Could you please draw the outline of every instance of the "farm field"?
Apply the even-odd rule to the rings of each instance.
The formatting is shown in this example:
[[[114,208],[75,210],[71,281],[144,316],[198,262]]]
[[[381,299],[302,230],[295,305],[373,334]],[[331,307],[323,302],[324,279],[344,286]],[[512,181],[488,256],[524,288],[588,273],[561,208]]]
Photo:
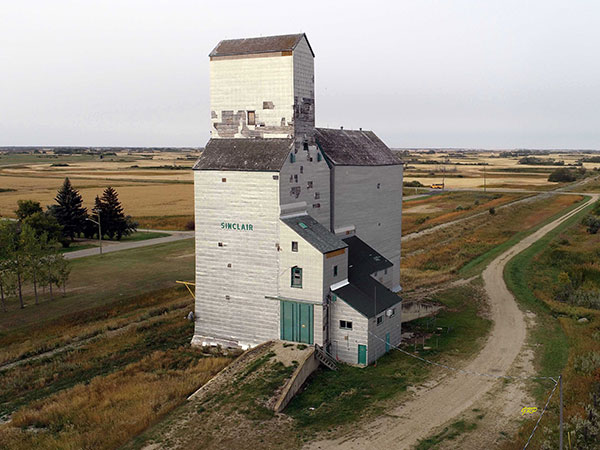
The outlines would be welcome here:
[[[472,273],[460,273],[461,269],[465,271],[469,263],[473,263],[488,252],[524,232],[541,224],[570,206],[574,206],[582,197],[574,195],[559,195],[550,194],[546,197],[497,210],[495,214],[484,214],[441,230],[437,233],[423,235],[403,243],[401,267],[401,280],[405,291],[446,282],[468,275],[477,275],[477,270],[471,270]],[[483,268],[479,263],[479,269]]]
[[[533,194],[506,193],[460,192],[445,192],[426,197],[403,202],[403,209],[402,234],[405,235],[426,229],[439,224],[466,217],[528,197]]]

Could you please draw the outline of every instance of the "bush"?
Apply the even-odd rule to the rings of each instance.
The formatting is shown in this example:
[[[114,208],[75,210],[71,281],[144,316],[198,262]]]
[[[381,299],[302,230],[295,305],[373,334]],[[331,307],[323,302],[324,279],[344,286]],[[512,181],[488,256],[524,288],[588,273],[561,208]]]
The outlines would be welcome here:
[[[420,182],[417,180],[413,180],[415,181],[408,181],[403,182],[403,186],[406,187],[424,187],[424,185]]]
[[[195,221],[193,220],[191,220],[187,222],[185,226],[185,229],[191,231],[195,230]]]
[[[559,168],[552,172],[549,176],[548,181],[553,182],[572,182],[577,179],[577,175],[575,171],[564,168]]]
[[[588,215],[582,220],[582,224],[587,227],[587,232],[591,234],[597,234],[600,229],[600,217],[599,217],[592,215]]]
[[[492,208],[489,208],[489,211],[490,215],[495,215],[496,213],[496,209],[494,207],[490,207]]]

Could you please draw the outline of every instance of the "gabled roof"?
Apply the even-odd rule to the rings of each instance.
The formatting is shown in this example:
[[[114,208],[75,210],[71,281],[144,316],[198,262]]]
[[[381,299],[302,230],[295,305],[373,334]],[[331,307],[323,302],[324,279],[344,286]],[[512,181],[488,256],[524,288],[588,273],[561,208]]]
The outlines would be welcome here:
[[[392,263],[355,235],[342,240],[348,244],[348,284],[331,291],[345,301],[352,307],[368,318],[374,317],[402,301],[400,297],[371,276],[373,273],[393,266]]]
[[[329,161],[334,165],[369,166],[392,165],[401,165],[402,163],[382,141],[371,131],[316,128],[316,132],[315,136],[319,146]]]
[[[270,139],[253,138],[251,139],[210,139],[193,169],[198,170],[266,171],[279,171],[293,148],[294,140],[290,139],[268,138]]]
[[[223,40],[219,42],[209,55],[211,57],[266,53],[286,51],[293,51],[301,40],[302,38],[306,38],[309,47],[314,58],[314,53],[304,33],[296,34],[263,37]]]
[[[353,274],[359,277],[368,276],[376,272],[392,267],[393,263],[387,259],[366,243],[356,236],[352,236],[342,240],[349,245],[348,267],[351,279]]]
[[[315,248],[322,253],[327,253],[347,247],[347,244],[310,216],[306,214],[305,215],[283,218],[281,220]]]

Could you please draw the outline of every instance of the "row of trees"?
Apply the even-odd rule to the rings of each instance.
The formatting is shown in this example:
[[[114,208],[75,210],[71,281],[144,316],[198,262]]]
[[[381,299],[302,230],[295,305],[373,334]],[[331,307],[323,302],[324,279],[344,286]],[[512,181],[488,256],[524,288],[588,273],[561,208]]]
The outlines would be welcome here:
[[[60,243],[45,232],[39,233],[25,221],[13,222],[4,219],[0,224],[0,300],[2,308],[6,312],[6,299],[14,295],[18,296],[21,308],[24,308],[23,289],[28,282],[32,282],[36,305],[39,301],[39,288],[49,287],[50,298],[53,299],[53,287],[63,287],[63,293],[66,288],[66,283],[70,273],[70,267],[59,250]]]
[[[72,185],[67,177],[55,197],[56,204],[50,205],[45,213],[39,202],[29,200],[19,201],[16,213],[20,221],[25,220],[39,233],[46,232],[51,240],[59,240],[66,248],[76,237],[83,236],[89,238],[98,237],[99,230],[96,223],[100,219],[102,236],[118,240],[136,231],[138,224],[129,216],[125,215],[116,190],[111,187],[107,187],[100,196],[96,196],[94,208],[90,214],[84,206],[82,196]]]

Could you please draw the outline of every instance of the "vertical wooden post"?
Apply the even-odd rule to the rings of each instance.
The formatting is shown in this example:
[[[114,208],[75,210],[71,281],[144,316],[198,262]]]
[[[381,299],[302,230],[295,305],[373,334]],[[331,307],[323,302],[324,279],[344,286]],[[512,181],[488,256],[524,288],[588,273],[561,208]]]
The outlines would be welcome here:
[[[559,449],[563,450],[563,390],[562,375],[560,375],[559,378],[559,399],[560,404],[559,409]]]

